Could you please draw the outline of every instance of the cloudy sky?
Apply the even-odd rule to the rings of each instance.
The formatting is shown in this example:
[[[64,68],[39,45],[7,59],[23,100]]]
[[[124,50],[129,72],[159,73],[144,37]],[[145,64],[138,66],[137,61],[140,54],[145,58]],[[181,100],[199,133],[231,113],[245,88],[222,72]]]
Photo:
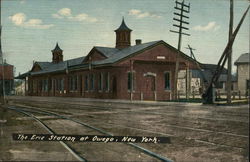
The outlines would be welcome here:
[[[93,46],[102,46],[115,47],[115,35],[114,30],[120,25],[123,15],[127,25],[133,30],[131,42],[134,46],[134,39],[142,39],[143,43],[158,40],[163,40],[175,47],[177,47],[178,38],[177,34],[172,33],[168,30],[174,30],[173,23],[173,14],[175,5],[174,0],[2,0],[2,42],[4,57],[8,63],[15,65],[16,69],[16,74],[26,72],[31,68],[33,60],[38,61],[51,61],[52,56],[51,51],[55,46],[57,41],[64,52],[64,59],[70,59],[87,55]],[[189,15],[189,29],[188,33],[192,36],[183,36],[182,51],[189,55],[189,51],[185,48],[188,44],[196,49],[194,52],[198,61],[205,63],[217,63],[224,49],[228,39],[229,7],[229,0],[186,0],[186,2],[191,4],[191,11]],[[233,62],[243,53],[249,52],[249,33],[250,17],[249,13],[236,39],[233,49]],[[234,28],[237,25],[243,13],[249,4],[248,0],[235,0],[235,7]]]

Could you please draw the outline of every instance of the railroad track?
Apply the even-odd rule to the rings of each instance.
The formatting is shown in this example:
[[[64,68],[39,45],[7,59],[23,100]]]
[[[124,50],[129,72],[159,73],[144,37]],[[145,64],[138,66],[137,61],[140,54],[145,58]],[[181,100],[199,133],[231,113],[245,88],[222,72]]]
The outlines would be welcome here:
[[[213,110],[212,112],[217,114],[218,117],[217,118],[214,114],[209,117],[198,117],[196,118],[201,119],[215,121],[226,121],[239,122],[243,122],[248,123],[242,120],[230,119],[228,119],[228,116],[223,117],[225,118],[220,118],[226,113],[231,116],[241,117],[249,118],[249,114],[244,112],[240,113],[240,114],[234,110],[234,111],[229,112],[225,112],[222,110]],[[104,105],[100,106],[87,104],[81,103],[76,103],[60,102],[59,104],[69,104],[71,105],[71,109],[82,109],[91,108],[104,109],[109,110],[114,108],[110,106],[112,105],[106,106]],[[159,112],[145,112],[145,110],[152,110],[152,106],[151,108],[149,108],[145,107],[147,108],[134,109],[133,112],[138,112],[146,114],[163,115],[163,113]],[[119,106],[119,108],[116,107],[115,109],[119,109],[124,110],[121,112],[131,112],[131,110],[125,110],[129,108],[127,106],[123,107]],[[186,110],[184,105],[178,105],[178,107],[175,107],[175,112],[176,110],[176,109],[180,109],[183,111],[188,110],[188,107]],[[58,105],[58,103],[59,102],[47,101],[46,102],[46,103]],[[174,115],[168,114],[164,112],[164,116],[174,116]],[[155,107],[154,109],[158,109],[157,107],[160,107],[157,105],[150,105]],[[210,108],[204,107],[203,106],[202,110],[205,110]],[[170,107],[166,107],[166,104],[164,108],[172,110],[171,109]],[[42,101],[35,101],[38,103],[45,103]],[[218,116],[218,113],[222,113],[222,116]],[[82,108],[78,106],[86,107],[87,108]],[[20,100],[21,102],[25,104],[25,102]],[[32,100],[25,100],[28,101],[34,101]],[[23,106],[23,104],[19,104],[22,106]],[[179,117],[177,116],[175,114],[175,117]],[[13,104],[16,105],[20,105],[18,104]],[[187,117],[188,119],[188,116],[184,116]],[[118,103],[113,103],[116,104]],[[17,100],[19,100],[18,98]],[[30,104],[29,102],[28,104]],[[149,105],[148,107],[150,107]],[[183,108],[184,106],[184,110]],[[208,114],[207,116],[209,116]],[[236,114],[237,113],[239,114]]]
[[[86,123],[64,116],[54,112],[42,110],[40,110],[34,109],[36,110],[31,110],[23,109],[23,107],[18,106],[10,106],[7,108],[21,113],[32,118],[41,124],[46,130],[52,134],[57,134],[52,129],[41,120],[33,115],[32,113],[34,113],[45,114],[45,115],[57,117],[61,119],[69,120],[76,123],[88,128],[89,128],[105,135],[112,136],[114,135],[110,133],[96,127],[90,125]],[[173,161],[169,159],[151,151],[145,148],[133,143],[124,143],[150,156],[162,161],[168,162],[172,162]],[[69,145],[62,141],[59,142],[75,157],[80,161],[87,161],[87,159],[81,156]]]
[[[247,138],[250,136],[244,135],[243,135],[227,132],[218,131],[205,129],[199,128],[195,128],[187,126],[182,126],[170,124],[165,125],[163,126],[170,127],[181,129],[197,131],[202,132],[215,133],[225,135],[239,137]],[[163,115],[167,117],[177,118],[180,116],[168,114],[164,114],[155,112],[142,112],[142,110],[133,110],[133,114],[134,112],[138,113],[154,115]],[[219,121],[216,119],[206,118],[198,117],[197,118],[197,119],[206,120]],[[50,112],[57,113],[68,113],[70,112],[64,111],[51,111],[50,109]],[[119,113],[123,113],[132,112],[128,110],[125,110],[121,112],[116,112]],[[35,108],[31,106],[18,105],[21,106],[23,106],[27,108]],[[228,120],[226,121],[231,121],[236,122],[233,120]],[[42,110],[40,109],[38,108],[38,110]],[[165,133],[161,133],[159,134],[163,134]],[[209,141],[205,141],[203,142],[207,142]],[[92,112],[88,113],[91,114],[91,113]],[[169,135],[172,136],[174,135]],[[81,109],[80,107],[79,109]],[[222,121],[224,121],[223,119]],[[241,122],[240,120],[239,122]],[[246,121],[245,123],[247,123]],[[166,136],[166,133],[165,134]]]
[[[204,129],[195,128],[183,126],[173,125],[165,125],[166,127],[170,127],[187,130],[194,131],[211,133],[215,133],[224,135],[236,137],[240,137],[248,139],[248,136],[225,132],[216,131]],[[78,123],[79,121],[72,119],[68,117],[63,116],[57,113],[60,111],[55,112],[46,110],[41,110],[40,108],[36,108],[28,106],[22,106],[24,105],[20,106],[27,109],[31,109],[26,111],[28,111],[46,114],[49,115],[53,114],[53,116],[60,118],[72,120],[73,121]],[[196,142],[211,145],[216,146],[233,148],[240,149],[246,149],[243,147],[241,147],[224,144],[217,143],[204,140],[202,140],[194,138],[185,138],[188,140],[193,140]],[[102,125],[113,125],[118,126],[124,128],[133,129],[142,131],[152,133],[159,135],[161,135],[174,136],[173,134],[169,134],[160,132],[156,132],[148,130],[144,130],[132,127],[127,127],[122,125],[116,124],[103,123]],[[113,135],[95,127],[93,127],[85,123],[85,126],[89,127],[89,128],[97,130],[97,131],[107,135]],[[67,113],[63,111],[62,111],[62,113]],[[80,123],[84,123],[82,122],[80,122]]]
[[[32,114],[27,111],[22,110],[17,108],[9,107],[8,108],[10,109],[21,113],[34,119],[35,120],[41,125],[51,134],[56,134],[51,128],[46,125],[43,121],[36,117]],[[71,146],[66,143],[62,141],[59,141],[61,145],[69,151],[77,160],[86,162],[87,160],[83,157],[78,154]]]

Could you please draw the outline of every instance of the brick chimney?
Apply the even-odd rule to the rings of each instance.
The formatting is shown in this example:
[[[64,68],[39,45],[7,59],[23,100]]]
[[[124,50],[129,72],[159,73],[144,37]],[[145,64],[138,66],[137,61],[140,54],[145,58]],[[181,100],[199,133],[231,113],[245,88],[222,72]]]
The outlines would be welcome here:
[[[136,45],[138,45],[142,43],[142,40],[140,39],[136,39],[135,41]]]

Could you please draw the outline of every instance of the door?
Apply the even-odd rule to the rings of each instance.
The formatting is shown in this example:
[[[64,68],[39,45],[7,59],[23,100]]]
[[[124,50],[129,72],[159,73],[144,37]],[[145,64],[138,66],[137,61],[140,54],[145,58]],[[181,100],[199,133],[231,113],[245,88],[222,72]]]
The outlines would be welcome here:
[[[145,93],[143,94],[144,98],[144,100],[155,100],[155,77],[153,76],[145,76],[145,84],[144,82],[145,89]]]

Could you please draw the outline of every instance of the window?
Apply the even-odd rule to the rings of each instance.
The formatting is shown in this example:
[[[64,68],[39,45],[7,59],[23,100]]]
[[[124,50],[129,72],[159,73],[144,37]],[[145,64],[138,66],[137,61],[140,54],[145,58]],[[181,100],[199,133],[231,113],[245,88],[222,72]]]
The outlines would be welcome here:
[[[171,88],[170,81],[171,83],[170,76],[170,72],[166,72],[164,73],[165,85],[164,86],[165,90],[170,90]]]
[[[54,80],[56,81],[56,90],[60,91],[59,90],[59,79]]]
[[[45,92],[49,91],[48,90],[48,81],[49,80],[45,79],[40,82],[41,84],[41,90]]]
[[[246,80],[246,89],[249,90],[250,90],[250,80]]]
[[[33,83],[31,79],[28,83],[29,88],[28,89],[32,94]],[[5,83],[4,86],[6,86]],[[2,84],[2,83],[1,82],[1,84]]]
[[[135,90],[134,82],[135,78],[134,71],[133,73],[133,77],[131,72],[126,73],[128,74],[127,79],[128,77],[127,82],[128,90],[130,90],[131,92],[133,86],[133,90]],[[132,80],[132,78],[133,78],[133,79]]]
[[[84,87],[85,91],[88,91],[89,89],[89,81],[88,83],[89,79],[89,77],[90,76],[86,75],[84,81]]]
[[[110,83],[109,78],[109,73],[108,72],[104,74],[104,82],[105,80],[104,85],[105,89],[103,90],[108,91],[109,91],[109,81]]]
[[[37,86],[36,83],[38,81],[34,80],[33,81],[33,86],[32,84],[33,88],[33,91],[35,94]]]
[[[113,93],[116,93],[117,85],[116,80],[116,76],[113,76],[112,79],[112,89]]]
[[[44,82],[45,86],[44,84],[44,91],[47,92],[48,90],[48,79],[45,79]]]
[[[223,82],[217,82],[215,85],[216,88],[222,89],[223,87]]]
[[[152,85],[151,90],[154,91],[155,91],[155,81],[156,77],[152,76],[151,77],[152,81]]]
[[[60,90],[63,91],[64,89],[64,79],[61,79],[61,83]]]
[[[60,83],[59,79],[56,79],[56,90],[59,91],[60,89]]]
[[[39,80],[39,90],[42,91],[42,80]]]
[[[90,82],[90,90],[94,90],[94,82],[95,78],[94,80],[94,74],[90,74],[89,76]]]
[[[98,78],[98,90],[102,90],[103,88],[103,74],[101,73],[99,73]]]
[[[51,77],[48,81],[48,90],[50,91],[52,88],[52,81]]]
[[[78,76],[74,76],[74,90],[76,90],[77,92],[78,86]]]
[[[59,91],[63,91],[64,89],[64,79],[60,78],[62,79],[57,79],[57,90]]]
[[[78,77],[76,76],[70,76],[69,79],[70,90],[72,91],[76,91],[77,89],[77,87],[78,83],[77,85],[78,81]]]

